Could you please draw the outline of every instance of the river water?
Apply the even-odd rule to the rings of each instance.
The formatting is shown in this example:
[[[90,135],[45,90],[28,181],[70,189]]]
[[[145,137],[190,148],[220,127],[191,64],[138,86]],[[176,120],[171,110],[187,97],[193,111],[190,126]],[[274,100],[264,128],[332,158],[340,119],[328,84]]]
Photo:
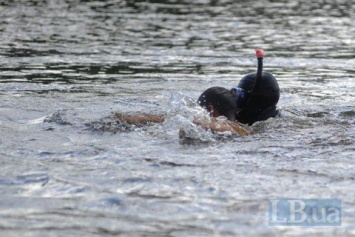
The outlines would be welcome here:
[[[275,0],[247,1],[222,0],[80,1],[69,0],[25,1],[0,1],[0,236],[311,236],[355,236],[355,165],[355,35],[353,2],[349,0]],[[281,89],[280,116],[251,126],[252,134],[247,137],[234,137],[227,134],[215,135],[191,125],[192,118],[205,113],[193,103],[203,90],[211,86],[231,87],[237,85],[242,76],[256,71],[255,46],[265,50],[264,69],[276,76]],[[338,227],[277,227],[268,225],[268,200],[273,198],[336,198],[342,201],[342,225]],[[167,118],[163,124],[139,127],[121,125],[113,117],[114,112],[166,114]],[[188,131],[188,137],[179,140],[178,132],[181,127]]]

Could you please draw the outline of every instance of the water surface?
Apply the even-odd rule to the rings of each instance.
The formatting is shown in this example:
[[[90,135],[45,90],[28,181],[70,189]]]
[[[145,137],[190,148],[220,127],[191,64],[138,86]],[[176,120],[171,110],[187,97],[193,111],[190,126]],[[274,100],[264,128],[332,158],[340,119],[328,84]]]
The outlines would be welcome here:
[[[3,1],[0,5],[0,171],[0,236],[219,236],[355,236],[354,162],[355,93],[354,72],[355,33],[353,4],[349,1],[232,1],[226,0],[172,1]],[[279,104],[281,117],[252,125],[252,135],[248,137],[217,136],[193,126],[190,122],[195,114],[200,115],[204,112],[193,104],[203,90],[211,86],[223,86],[227,88],[237,85],[242,76],[256,70],[254,47],[262,47],[266,53],[264,68],[277,78],[282,92]],[[304,198],[338,198],[342,200],[342,226],[324,228],[270,227],[267,220],[268,199],[277,197]],[[114,112],[131,113],[141,112],[167,115],[165,123],[152,126],[123,128],[111,117]],[[178,133],[180,126],[188,130],[193,142],[185,143],[179,140]]]

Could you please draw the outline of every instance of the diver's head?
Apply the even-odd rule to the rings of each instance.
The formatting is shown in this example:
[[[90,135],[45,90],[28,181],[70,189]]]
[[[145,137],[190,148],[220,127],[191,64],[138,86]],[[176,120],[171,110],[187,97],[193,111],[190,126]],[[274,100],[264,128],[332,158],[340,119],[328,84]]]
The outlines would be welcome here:
[[[230,120],[234,120],[236,119],[237,105],[236,95],[229,90],[226,89],[222,87],[211,87],[202,93],[198,99],[198,103],[203,107],[209,111],[211,116],[213,117],[217,117],[222,115],[226,117]]]
[[[232,89],[236,93],[238,100],[238,107],[240,110],[237,115],[236,119],[242,123],[246,123],[250,125],[257,121],[262,121],[267,119],[271,117],[275,117],[278,112],[276,106],[279,100],[280,96],[280,89],[278,84],[275,78],[271,73],[263,72],[260,78],[260,82],[258,86],[258,89],[253,91],[257,75],[256,73],[249,74],[243,77],[237,87]],[[242,93],[238,93],[239,90]]]
[[[230,90],[220,87],[213,87],[208,89],[202,93],[198,100],[198,103],[209,111],[211,116],[216,117],[220,115],[226,116],[230,120],[237,120],[242,123],[246,123],[250,125],[257,121],[261,121],[273,117],[277,114],[276,105],[278,103],[280,96],[280,88],[275,78],[271,73],[263,72],[263,60],[264,52],[258,48],[255,50],[258,63],[257,72],[249,74],[243,77],[237,87]]]
[[[267,108],[271,106],[276,106],[279,100],[280,96],[280,89],[278,83],[275,78],[272,74],[267,72],[263,72],[262,74],[258,91],[254,92],[254,106],[258,106],[258,108],[262,110]],[[247,102],[254,85],[256,78],[256,73],[252,73],[243,77],[238,85],[244,92],[246,98],[238,104],[240,108],[247,108]]]

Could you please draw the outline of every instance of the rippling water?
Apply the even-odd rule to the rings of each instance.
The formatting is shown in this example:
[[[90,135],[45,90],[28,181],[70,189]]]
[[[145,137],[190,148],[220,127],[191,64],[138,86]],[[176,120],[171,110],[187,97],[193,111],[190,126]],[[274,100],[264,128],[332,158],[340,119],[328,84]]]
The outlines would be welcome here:
[[[48,1],[1,1],[0,6],[0,210],[0,236],[148,236],[355,236],[354,138],[355,126],[355,45],[354,8],[351,0],[313,1],[234,1],[230,0],[106,1],[87,1],[52,0]],[[193,104],[201,92],[211,86],[222,86],[229,88],[237,84],[242,76],[256,70],[254,47],[262,47],[266,51],[265,70],[273,73],[279,82],[282,92],[279,104],[281,117],[253,125],[251,137],[216,136],[191,125],[191,117],[203,112]],[[309,198],[338,198],[342,200],[342,226],[325,228],[275,227],[268,226],[267,213],[268,199],[276,197]],[[166,114],[168,119],[161,125],[122,128],[112,117],[114,112],[130,113],[139,112]],[[189,131],[193,142],[185,143],[177,138],[180,126]]]

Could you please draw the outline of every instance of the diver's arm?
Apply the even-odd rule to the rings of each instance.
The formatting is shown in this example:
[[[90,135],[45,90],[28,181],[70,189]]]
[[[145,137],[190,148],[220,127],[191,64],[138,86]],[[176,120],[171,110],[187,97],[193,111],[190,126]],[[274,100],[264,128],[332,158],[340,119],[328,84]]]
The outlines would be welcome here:
[[[239,123],[232,121],[226,120],[228,121],[223,121],[212,118],[210,120],[204,119],[196,119],[192,122],[197,125],[210,130],[215,133],[218,132],[231,132],[232,134],[236,134],[244,136],[249,135],[249,131],[242,127]],[[113,118],[121,122],[132,125],[140,126],[152,123],[163,123],[165,119],[164,115],[140,114],[128,115],[130,114],[115,113]]]
[[[196,119],[193,121],[195,124],[200,126],[206,129],[210,129],[213,133],[220,132],[230,132],[233,134],[237,134],[242,136],[246,136],[250,134],[249,131],[236,122],[227,120],[228,121],[221,121],[213,118],[210,120],[206,120]]]
[[[163,115],[142,114],[136,114],[132,115],[119,113],[115,113],[114,115],[114,119],[116,119],[120,121],[128,124],[137,125],[143,125],[151,123],[160,123],[164,122],[165,118]]]

